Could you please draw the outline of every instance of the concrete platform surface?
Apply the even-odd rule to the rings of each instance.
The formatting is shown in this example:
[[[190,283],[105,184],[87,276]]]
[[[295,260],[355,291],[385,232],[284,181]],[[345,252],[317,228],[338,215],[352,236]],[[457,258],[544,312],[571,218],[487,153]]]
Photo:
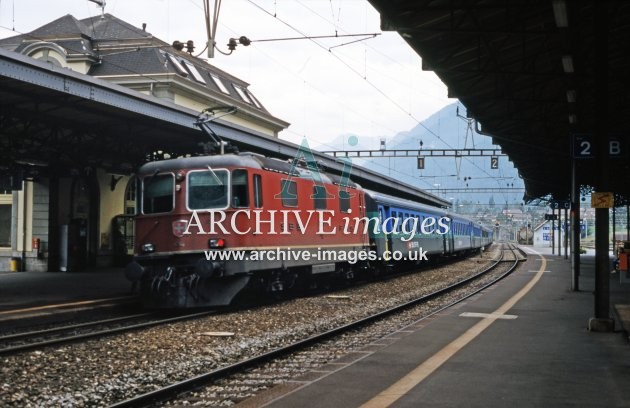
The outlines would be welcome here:
[[[592,256],[583,256],[580,292],[571,291],[570,262],[556,255],[533,254],[533,249],[524,247],[531,254],[515,273],[491,288],[431,318],[413,324],[340,361],[333,362],[275,391],[271,390],[244,404],[248,406],[293,407],[488,407],[630,407],[630,346],[620,332],[606,333],[587,332],[586,327],[594,309],[594,261]],[[611,301],[630,303],[630,284],[619,284],[619,278],[611,273]]]
[[[129,296],[131,289],[131,283],[126,279],[122,268],[109,268],[86,272],[0,272],[0,311],[10,310],[52,304],[83,300],[115,298]]]

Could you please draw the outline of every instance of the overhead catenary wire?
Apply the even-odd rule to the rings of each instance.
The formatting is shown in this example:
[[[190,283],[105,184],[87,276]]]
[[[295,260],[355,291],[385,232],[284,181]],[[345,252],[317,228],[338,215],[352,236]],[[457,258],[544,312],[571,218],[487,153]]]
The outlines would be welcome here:
[[[429,133],[433,135],[448,147],[453,148],[450,144],[443,140],[439,135],[429,128],[417,118],[412,113],[408,111],[370,80],[366,78],[357,70],[338,56],[329,52],[336,59],[350,70],[360,77],[376,91],[400,110],[405,113],[415,121],[422,127],[426,129]],[[263,12],[273,17],[283,24],[303,36],[307,37],[307,35],[297,28],[285,21],[269,12],[269,11],[259,5],[252,0],[245,0]],[[486,175],[491,176],[487,171],[469,159],[466,160],[479,169]],[[327,50],[327,48],[313,39],[309,39],[315,44],[322,49]]]
[[[132,72],[144,77],[150,78],[154,80],[156,80],[155,78],[151,78],[150,76],[151,75],[142,74],[132,69],[125,69],[129,72]],[[396,132],[400,130],[398,129],[391,129],[391,126],[384,125],[383,123],[379,124],[378,125],[378,126],[392,130]],[[365,72],[360,72],[359,76],[362,78],[366,78]],[[333,9],[332,6],[332,0],[330,3],[331,7],[331,11],[333,11],[333,20],[335,15],[334,11],[337,8]],[[342,31],[340,26],[336,26],[336,30],[339,29],[339,33],[343,32]],[[274,17],[276,17],[277,19],[278,12],[277,10],[275,14],[274,12]],[[409,116],[417,120],[412,114],[409,114]],[[408,113],[409,109],[404,109],[405,112]],[[312,87],[312,84],[308,84],[309,87]],[[337,13],[337,23],[339,19]],[[371,48],[373,47],[366,46],[366,48]],[[165,45],[165,48],[169,46]],[[114,64],[112,65],[116,66],[118,65]],[[376,122],[372,121],[370,122],[374,123]],[[355,112],[357,112],[356,109]],[[215,28],[216,30],[216,25]]]

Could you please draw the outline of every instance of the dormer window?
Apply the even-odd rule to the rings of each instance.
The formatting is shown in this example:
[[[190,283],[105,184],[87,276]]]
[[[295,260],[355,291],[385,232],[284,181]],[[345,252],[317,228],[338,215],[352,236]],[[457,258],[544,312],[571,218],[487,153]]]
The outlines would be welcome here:
[[[178,60],[172,54],[166,53],[167,56],[172,65],[174,66],[177,73],[185,77],[189,76],[188,75],[188,72]]]
[[[210,74],[211,77],[213,81],[222,92],[226,94],[229,94],[229,92],[227,88],[219,77],[214,74]]]
[[[59,67],[67,67],[67,52],[57,44],[49,42],[37,42],[27,45],[21,52],[35,59],[45,61]]]
[[[194,65],[189,62],[185,60],[182,60],[183,65],[184,64],[195,80],[201,83],[206,84],[206,81]]]
[[[234,85],[234,87],[240,97],[246,102],[250,104],[252,104],[252,102],[248,95],[247,94],[245,89],[237,85]]]
[[[260,103],[256,98],[249,90],[244,90],[248,93],[247,94],[254,104],[257,107],[261,109],[262,109],[262,105]]]

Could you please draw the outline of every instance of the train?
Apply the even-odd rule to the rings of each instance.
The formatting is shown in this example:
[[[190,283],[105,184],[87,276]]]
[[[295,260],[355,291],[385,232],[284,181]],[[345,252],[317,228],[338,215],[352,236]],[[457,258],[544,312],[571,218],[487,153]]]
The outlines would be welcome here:
[[[529,227],[521,227],[518,232],[517,237],[517,242],[522,245],[532,245],[533,243],[534,230]]]
[[[177,158],[146,163],[137,172],[138,207],[135,222],[136,235],[133,260],[124,268],[127,278],[135,284],[145,307],[154,308],[197,308],[229,305],[242,291],[251,288],[270,296],[308,289],[322,282],[338,281],[353,282],[363,277],[385,274],[403,264],[414,264],[478,251],[492,243],[492,231],[465,217],[428,205],[362,188],[348,177],[329,173],[303,160],[286,161],[253,153],[237,153]]]

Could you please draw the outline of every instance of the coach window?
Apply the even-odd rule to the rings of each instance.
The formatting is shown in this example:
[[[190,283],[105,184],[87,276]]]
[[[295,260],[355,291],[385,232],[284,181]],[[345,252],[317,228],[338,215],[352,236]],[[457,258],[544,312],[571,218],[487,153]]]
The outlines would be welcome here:
[[[248,190],[247,171],[242,169],[232,170],[232,207],[249,207]]]
[[[327,207],[326,192],[326,188],[323,186],[313,185],[313,192],[314,208],[317,210],[325,210]]]
[[[261,175],[257,174],[256,173],[253,177],[254,193],[254,206],[257,208],[261,208],[263,204],[262,195],[262,179]]]
[[[281,194],[282,202],[283,206],[288,207],[297,207],[298,203],[297,190],[297,186],[295,182],[288,180],[281,180]]]
[[[157,174],[159,175],[150,176],[143,178],[143,185],[142,208],[144,214],[163,213],[172,211],[174,206],[174,176],[171,174]]]
[[[345,213],[349,213],[350,211],[350,194],[348,191],[344,190],[340,190],[339,193],[339,201],[340,211]]]
[[[228,171],[224,170],[211,170],[207,171],[194,171],[188,173],[188,207],[190,210],[228,208]]]

